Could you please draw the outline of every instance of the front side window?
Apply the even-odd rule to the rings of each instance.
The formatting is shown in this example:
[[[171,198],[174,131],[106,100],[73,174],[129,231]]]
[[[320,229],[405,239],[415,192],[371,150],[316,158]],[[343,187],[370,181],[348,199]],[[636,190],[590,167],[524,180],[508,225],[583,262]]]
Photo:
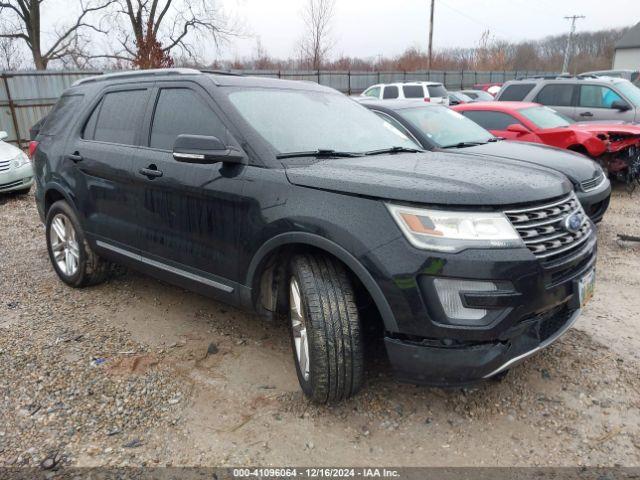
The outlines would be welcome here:
[[[387,86],[384,88],[383,99],[395,99],[399,97],[399,90],[397,86]]]
[[[366,96],[375,98],[379,98],[381,89],[380,87],[374,87],[369,89],[363,94]]]
[[[619,95],[609,87],[597,85],[582,85],[580,88],[579,106],[587,108],[612,108],[612,104],[617,101],[623,101],[620,95]]]
[[[535,101],[544,105],[559,106],[571,106],[573,103],[573,98],[574,86],[571,84],[548,84],[538,94]]]
[[[424,88],[420,85],[403,85],[403,93],[405,98],[424,98]]]
[[[444,148],[455,146],[461,143],[487,143],[493,136],[490,132],[473,121],[458,113],[446,107],[434,106],[430,107],[410,108],[397,111],[402,117],[424,133],[436,146]]]
[[[466,110],[462,112],[464,116],[475,122],[486,130],[506,130],[509,125],[521,123],[514,117],[508,114],[500,112],[475,110]]]
[[[140,126],[145,105],[147,90],[130,90],[106,93],[101,101],[94,110],[85,127],[84,138],[99,141],[127,145],[134,145],[137,132]]]
[[[512,84],[503,89],[499,97],[499,101],[522,101],[527,95],[535,86],[535,84]]]
[[[358,153],[397,146],[411,148],[420,148],[401,132],[358,103],[341,94],[325,92],[297,90],[256,89],[233,90],[228,96],[230,102],[247,124],[279,153],[302,152],[326,149]]]
[[[539,128],[543,129],[552,128],[565,127],[574,122],[553,109],[546,107],[531,107],[519,110],[520,113]]]
[[[184,88],[169,88],[160,90],[153,118],[150,139],[150,147],[165,150],[172,150],[176,137],[181,134],[212,136],[218,137],[221,141],[225,141],[225,128],[218,117],[194,91]]]

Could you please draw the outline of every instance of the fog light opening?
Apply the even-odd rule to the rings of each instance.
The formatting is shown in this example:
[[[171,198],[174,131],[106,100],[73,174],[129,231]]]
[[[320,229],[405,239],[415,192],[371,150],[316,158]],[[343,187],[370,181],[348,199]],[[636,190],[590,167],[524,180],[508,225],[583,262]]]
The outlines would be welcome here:
[[[489,292],[498,290],[497,286],[494,282],[484,281],[462,280],[452,279],[434,278],[434,286],[442,307],[445,313],[451,320],[478,321],[483,319],[488,314],[488,310],[483,308],[470,308],[463,305],[461,292]]]

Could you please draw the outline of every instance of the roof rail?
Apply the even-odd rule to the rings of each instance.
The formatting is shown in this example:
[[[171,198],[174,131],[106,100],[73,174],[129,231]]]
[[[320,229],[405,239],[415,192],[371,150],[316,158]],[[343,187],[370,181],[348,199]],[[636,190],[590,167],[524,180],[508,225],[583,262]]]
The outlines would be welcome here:
[[[221,70],[210,69],[208,70],[200,70],[201,73],[212,74],[218,75],[237,76],[244,76],[244,74],[236,72]]]
[[[164,75],[177,75],[198,74],[202,73],[198,70],[189,68],[162,68],[160,69],[154,69],[130,71],[111,73],[89,77],[78,80],[72,84],[72,87],[88,83],[112,79],[122,79],[139,77],[143,76]]]

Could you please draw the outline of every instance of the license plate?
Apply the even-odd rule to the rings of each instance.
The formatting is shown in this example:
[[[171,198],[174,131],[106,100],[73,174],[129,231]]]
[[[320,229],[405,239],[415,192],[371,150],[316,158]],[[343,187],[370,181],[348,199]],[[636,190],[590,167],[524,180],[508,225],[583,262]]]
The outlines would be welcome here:
[[[584,307],[593,296],[595,288],[595,269],[593,269],[586,274],[579,280],[578,285],[580,305],[580,308]]]

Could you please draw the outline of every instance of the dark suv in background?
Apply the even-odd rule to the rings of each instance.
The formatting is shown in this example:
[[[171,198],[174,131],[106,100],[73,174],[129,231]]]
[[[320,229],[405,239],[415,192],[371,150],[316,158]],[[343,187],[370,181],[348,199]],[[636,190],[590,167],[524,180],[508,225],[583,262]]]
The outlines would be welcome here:
[[[593,290],[596,241],[593,225],[584,213],[567,179],[555,171],[480,155],[472,157],[445,152],[424,152],[409,138],[371,112],[336,91],[310,83],[209,74],[193,70],[162,70],[107,75],[83,80],[66,91],[41,128],[34,150],[38,210],[46,226],[46,241],[53,267],[62,280],[75,288],[95,284],[107,278],[114,263],[126,265],[252,311],[288,317],[298,379],[305,394],[319,402],[336,401],[356,393],[364,379],[363,328],[381,319],[388,356],[399,376],[410,381],[440,385],[465,384],[494,376],[554,341],[572,325]]]

